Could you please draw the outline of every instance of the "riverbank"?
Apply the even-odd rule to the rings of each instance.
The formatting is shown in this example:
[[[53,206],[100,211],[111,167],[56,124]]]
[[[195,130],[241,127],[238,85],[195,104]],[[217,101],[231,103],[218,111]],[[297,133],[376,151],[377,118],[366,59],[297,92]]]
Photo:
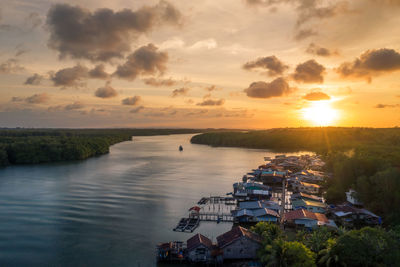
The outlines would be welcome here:
[[[92,157],[109,153],[110,146],[121,142],[132,140],[132,136],[147,136],[177,134],[200,133],[202,130],[195,129],[22,129],[18,128],[16,129],[0,129],[0,167],[17,164],[31,164],[79,160],[83,160]]]

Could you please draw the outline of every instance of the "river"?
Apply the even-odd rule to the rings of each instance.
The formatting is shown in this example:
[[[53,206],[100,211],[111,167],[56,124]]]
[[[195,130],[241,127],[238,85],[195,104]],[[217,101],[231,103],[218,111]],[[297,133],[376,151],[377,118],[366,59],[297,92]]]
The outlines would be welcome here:
[[[222,195],[232,191],[232,183],[240,181],[242,176],[262,163],[264,156],[274,156],[274,153],[264,150],[237,148],[213,148],[208,146],[190,144],[190,135],[172,135],[168,136],[134,137],[132,142],[122,142],[111,147],[109,154],[82,161],[52,164],[12,166],[0,170],[0,266],[155,266],[155,247],[158,242],[177,240],[185,241],[195,233],[199,232],[215,240],[216,236],[230,229],[231,223],[201,223],[193,234],[172,232],[179,219],[187,214],[187,210],[203,196]],[[178,151],[179,144],[183,146],[184,151]]]

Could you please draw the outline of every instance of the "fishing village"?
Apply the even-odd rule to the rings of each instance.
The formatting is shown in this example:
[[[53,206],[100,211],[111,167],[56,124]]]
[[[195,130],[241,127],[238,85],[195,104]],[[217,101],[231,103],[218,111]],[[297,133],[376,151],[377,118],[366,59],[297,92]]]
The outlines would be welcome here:
[[[370,226],[382,224],[381,218],[363,207],[363,203],[357,201],[357,191],[350,190],[346,193],[347,201],[339,205],[328,204],[323,197],[323,185],[332,175],[323,171],[325,163],[318,155],[305,155],[297,156],[277,155],[273,158],[265,157],[264,164],[244,175],[241,180],[232,185],[232,191],[223,196],[211,196],[203,197],[187,211],[187,216],[179,219],[173,231],[188,233],[188,239],[181,241],[171,241],[158,244],[156,250],[158,262],[220,265],[230,263],[240,263],[232,266],[261,266],[257,259],[257,252],[261,247],[262,237],[248,229],[260,222],[274,223],[287,233],[295,233],[299,230],[310,232],[319,227],[324,226],[331,229],[342,227],[350,229],[361,226]],[[231,230],[220,235],[214,240],[200,233],[192,234],[202,222],[228,223],[232,224]]]

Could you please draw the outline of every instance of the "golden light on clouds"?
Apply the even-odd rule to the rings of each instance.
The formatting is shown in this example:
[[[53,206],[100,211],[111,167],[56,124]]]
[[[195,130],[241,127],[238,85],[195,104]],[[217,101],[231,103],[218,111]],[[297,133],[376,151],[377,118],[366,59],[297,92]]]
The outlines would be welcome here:
[[[400,6],[389,1],[365,0],[318,1],[287,0],[260,1],[205,0],[200,3],[182,0],[138,0],[134,1],[74,0],[8,1],[0,2],[0,33],[4,41],[0,43],[0,127],[169,127],[204,128],[214,127],[233,128],[264,128],[332,125],[337,126],[389,127],[400,125],[398,92],[400,87],[400,26]],[[127,104],[125,100],[140,99]]]
[[[335,125],[339,118],[339,111],[335,109],[331,106],[331,101],[316,101],[311,103],[309,107],[305,108],[304,107],[301,111],[303,118],[309,121],[315,126],[326,126]]]

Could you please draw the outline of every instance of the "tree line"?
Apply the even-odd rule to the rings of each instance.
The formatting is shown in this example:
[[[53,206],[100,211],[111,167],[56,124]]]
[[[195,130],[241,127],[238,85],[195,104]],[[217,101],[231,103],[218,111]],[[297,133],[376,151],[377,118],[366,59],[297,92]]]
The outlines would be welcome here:
[[[197,133],[201,130],[191,129],[25,129],[22,128],[18,129],[0,129],[0,167],[12,164],[31,164],[62,161],[79,160],[108,153],[111,145],[121,142],[131,140],[132,136],[144,136],[192,133]]]

